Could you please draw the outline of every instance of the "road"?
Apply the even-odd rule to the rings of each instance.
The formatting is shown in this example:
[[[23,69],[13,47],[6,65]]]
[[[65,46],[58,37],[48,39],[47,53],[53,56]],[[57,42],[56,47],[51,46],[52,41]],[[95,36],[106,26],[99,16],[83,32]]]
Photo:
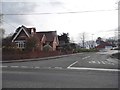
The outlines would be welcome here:
[[[2,74],[3,88],[45,88],[118,88],[118,71],[119,73],[118,66],[118,60],[114,59],[110,59],[108,54],[98,53],[94,52],[96,53],[82,53],[71,55],[66,57],[53,59],[40,61],[19,62],[9,63],[3,63],[2,68]]]

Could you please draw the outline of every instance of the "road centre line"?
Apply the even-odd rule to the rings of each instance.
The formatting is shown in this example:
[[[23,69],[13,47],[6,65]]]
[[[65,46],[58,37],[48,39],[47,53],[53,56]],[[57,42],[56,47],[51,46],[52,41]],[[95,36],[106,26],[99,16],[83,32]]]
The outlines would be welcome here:
[[[27,68],[40,69],[64,69],[61,67],[52,67],[54,68],[50,67],[40,67],[36,66],[32,67],[24,66],[0,66],[0,67],[7,68],[7,67],[14,68]]]
[[[62,67],[53,67],[56,69],[62,69]]]
[[[120,71],[119,69],[110,69],[98,68],[91,68],[79,67],[70,67],[66,69],[72,69],[81,70],[85,70],[98,71],[112,71],[116,72]]]
[[[73,62],[75,63],[70,64],[67,68],[69,68],[78,62],[78,61]]]
[[[2,69],[2,67],[5,68],[9,66],[0,66]]]
[[[21,68],[28,68],[28,66],[21,66]]]
[[[38,66],[34,67],[35,69],[39,69],[41,67],[36,67]],[[32,66],[32,68],[33,68],[33,67]]]
[[[111,71],[111,72],[117,72],[120,71],[119,69],[105,69],[105,68],[86,68],[86,67],[70,67],[77,63],[78,61],[75,62],[68,66],[67,69],[74,69],[75,70],[76,69],[76,70],[90,70],[90,71]],[[62,67],[54,67],[54,68],[51,68],[51,67],[44,67],[44,69],[64,69]],[[21,66],[20,68],[31,68],[31,67],[27,67],[27,66]],[[10,66],[11,68],[16,68],[20,66]],[[34,67],[34,69],[41,69],[41,67],[38,67],[36,66],[36,67]],[[3,67],[5,68],[9,66],[2,66]],[[1,67],[1,66],[0,66]],[[33,68],[33,67],[32,67]]]
[[[20,66],[9,66],[13,68],[18,68]]]

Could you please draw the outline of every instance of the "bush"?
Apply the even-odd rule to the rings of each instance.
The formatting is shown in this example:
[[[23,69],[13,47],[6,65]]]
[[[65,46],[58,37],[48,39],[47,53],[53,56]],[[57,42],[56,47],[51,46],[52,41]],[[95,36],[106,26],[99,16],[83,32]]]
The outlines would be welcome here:
[[[4,47],[3,49],[2,47],[2,52],[5,53],[13,53],[13,54],[17,53],[21,53],[23,51],[21,49],[13,47]]]
[[[48,44],[43,47],[43,51],[48,52],[48,51],[52,51],[52,47]]]
[[[30,37],[32,38],[27,39],[26,46],[25,50],[28,51],[34,51],[35,47],[36,49],[36,45],[38,41],[39,40],[35,37]]]

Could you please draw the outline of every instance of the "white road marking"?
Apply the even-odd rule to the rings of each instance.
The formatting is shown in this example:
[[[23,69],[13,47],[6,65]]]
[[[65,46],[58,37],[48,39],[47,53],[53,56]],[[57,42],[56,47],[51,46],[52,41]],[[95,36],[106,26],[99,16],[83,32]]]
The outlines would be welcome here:
[[[100,64],[100,61],[97,61],[98,64]]]
[[[93,63],[97,63],[95,61],[91,61]]]
[[[51,67],[48,67],[48,69],[51,69]]]
[[[108,64],[115,65],[115,63],[108,61]]]
[[[79,61],[75,61],[75,62],[71,64],[66,68],[68,68],[72,66],[78,62]]]
[[[2,67],[5,68],[9,66],[0,66],[2,69]]]
[[[39,69],[41,67],[36,67],[38,66],[34,67],[35,69]]]
[[[81,70],[85,70],[98,71],[112,71],[116,72],[120,71],[119,69],[110,69],[98,68],[90,68],[78,67],[70,67],[66,69],[72,69]]]
[[[28,66],[21,66],[21,68],[28,68]]]
[[[56,69],[62,69],[62,67],[53,67]]]
[[[88,63],[92,63],[90,60]]]
[[[112,65],[116,65],[114,63],[107,61],[103,61],[106,63]]]
[[[106,64],[104,63],[106,62],[102,61],[101,60],[102,64]]]
[[[114,65],[116,64],[112,63],[110,64]]]
[[[114,63],[106,61],[90,61],[88,63],[92,64],[90,63],[96,64],[94,63],[99,64],[107,64],[116,65]]]
[[[108,61],[104,61],[105,63],[110,64]]]
[[[87,56],[81,59],[84,59],[82,60],[89,58],[91,56]]]
[[[18,68],[20,66],[9,66],[13,68]]]
[[[50,67],[41,67],[41,69],[50,69]]]

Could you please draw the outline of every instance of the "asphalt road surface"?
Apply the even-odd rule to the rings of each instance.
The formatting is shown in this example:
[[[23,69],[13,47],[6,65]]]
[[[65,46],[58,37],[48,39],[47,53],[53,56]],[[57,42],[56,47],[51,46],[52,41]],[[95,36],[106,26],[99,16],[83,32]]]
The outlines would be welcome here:
[[[119,61],[115,59],[111,59],[108,54],[98,53],[78,53],[80,54],[76,54],[65,57],[47,60],[39,61],[35,61],[11,63],[3,63],[1,67],[2,67],[2,80],[3,88],[118,88],[118,74],[119,70],[118,63]]]

